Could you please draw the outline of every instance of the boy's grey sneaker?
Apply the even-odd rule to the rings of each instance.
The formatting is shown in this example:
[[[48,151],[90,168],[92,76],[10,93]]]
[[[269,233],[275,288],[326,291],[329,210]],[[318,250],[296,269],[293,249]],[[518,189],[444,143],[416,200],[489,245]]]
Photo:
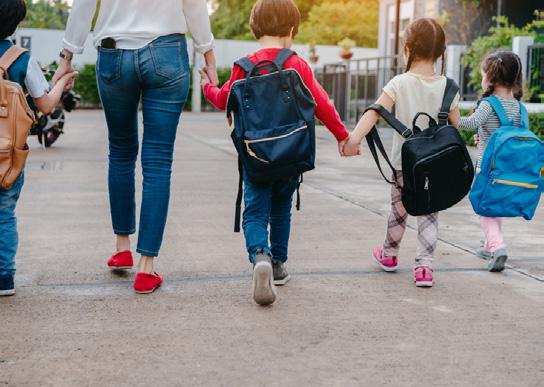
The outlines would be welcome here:
[[[493,254],[488,264],[488,271],[493,272],[502,272],[505,268],[505,264],[508,257],[507,252],[505,248],[500,248],[502,249],[497,249]]]
[[[255,258],[253,274],[253,297],[256,303],[263,306],[273,304],[276,298],[276,292],[273,280],[273,271],[271,257],[267,254],[263,252],[258,252]]]
[[[488,260],[492,259],[493,255],[493,253],[492,252],[485,249],[485,241],[481,241],[481,245],[476,251],[477,258],[478,257],[482,259],[487,260]]]
[[[0,296],[10,296],[15,294],[14,278],[13,275],[0,275]]]
[[[282,286],[286,284],[290,279],[289,273],[287,271],[285,267],[285,263],[281,262],[273,262],[273,272],[274,284],[278,286]]]

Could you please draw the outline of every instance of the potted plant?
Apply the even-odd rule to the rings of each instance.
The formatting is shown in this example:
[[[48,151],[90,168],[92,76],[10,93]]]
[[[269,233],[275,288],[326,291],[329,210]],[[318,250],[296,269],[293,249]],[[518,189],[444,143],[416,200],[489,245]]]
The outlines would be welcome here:
[[[311,42],[309,45],[309,50],[310,56],[309,58],[311,63],[316,64],[319,60],[319,56],[317,55],[316,46],[315,42]]]
[[[352,58],[353,57],[353,53],[351,50],[356,47],[356,42],[348,38],[344,39],[337,44],[341,48],[340,55],[344,60],[348,60]]]

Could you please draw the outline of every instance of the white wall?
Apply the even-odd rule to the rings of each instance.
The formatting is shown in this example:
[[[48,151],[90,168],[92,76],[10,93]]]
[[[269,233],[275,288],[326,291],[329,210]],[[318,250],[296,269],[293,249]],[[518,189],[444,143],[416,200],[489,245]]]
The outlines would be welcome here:
[[[20,44],[23,37],[31,37],[31,52],[42,65],[48,64],[54,61],[58,60],[58,54],[61,48],[64,31],[56,30],[32,29],[19,29],[15,35],[18,44]],[[258,49],[258,43],[253,41],[216,40],[215,49],[219,67],[231,67],[233,63],[241,57]],[[338,54],[340,50],[337,46],[317,46],[317,54],[320,58],[316,67],[321,67],[325,64],[339,62],[340,58]],[[81,55],[76,55],[74,61],[76,65],[91,63],[96,62],[96,51],[92,44],[92,39],[90,38],[86,41],[84,53]],[[357,48],[353,50],[355,59],[373,57],[378,57],[378,50],[373,48]],[[309,58],[308,46],[304,45],[295,45],[294,50],[305,59]],[[189,41],[189,53],[192,62],[192,45]]]

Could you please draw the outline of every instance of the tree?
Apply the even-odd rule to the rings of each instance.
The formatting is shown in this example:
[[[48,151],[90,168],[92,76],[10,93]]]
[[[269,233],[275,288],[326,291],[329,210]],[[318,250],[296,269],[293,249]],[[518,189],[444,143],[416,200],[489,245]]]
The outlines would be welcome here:
[[[474,40],[469,48],[463,58],[463,65],[470,67],[470,79],[469,84],[479,88],[481,82],[480,63],[488,54],[498,49],[511,49],[513,37],[518,36],[532,36],[539,39],[537,31],[544,26],[544,21],[537,19],[521,29],[509,23],[508,18],[503,16],[494,18],[493,19],[497,24],[492,26],[487,34]]]
[[[355,0],[343,1],[339,0],[333,1],[329,0],[318,5],[313,6],[309,13],[308,18],[302,25],[301,29],[300,40],[306,42],[315,42],[321,44],[335,45],[344,38],[349,38],[355,41],[358,46],[369,47],[377,47],[379,8],[379,0]]]
[[[441,15],[442,23],[447,31],[449,42],[455,44],[462,44],[467,46],[476,38],[486,33],[490,27],[492,22],[492,17],[496,12],[496,0],[458,0],[446,2],[444,13]]]
[[[301,31],[298,40],[305,43],[314,42],[318,44],[335,44],[346,37],[355,40],[357,44],[372,47],[376,46],[378,27],[379,0],[294,0],[301,11],[302,20]],[[212,26],[215,37],[226,39],[253,39],[249,26],[249,15],[256,0],[212,0],[212,7],[216,10],[212,15]]]
[[[64,29],[68,18],[70,6],[63,0],[37,0],[39,1],[26,0],[27,8],[27,16],[20,27],[33,28],[58,29]]]

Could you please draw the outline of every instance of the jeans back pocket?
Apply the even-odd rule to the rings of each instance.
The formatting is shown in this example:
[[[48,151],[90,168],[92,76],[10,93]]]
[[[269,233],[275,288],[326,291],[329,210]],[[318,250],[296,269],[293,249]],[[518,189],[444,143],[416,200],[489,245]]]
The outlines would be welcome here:
[[[107,82],[113,82],[121,77],[121,72],[122,50],[118,49],[112,49],[98,48],[97,72],[98,76],[102,79]]]
[[[181,42],[157,43],[151,43],[149,46],[156,74],[163,77],[173,80],[182,77],[186,70],[181,56],[188,54],[182,52]]]

